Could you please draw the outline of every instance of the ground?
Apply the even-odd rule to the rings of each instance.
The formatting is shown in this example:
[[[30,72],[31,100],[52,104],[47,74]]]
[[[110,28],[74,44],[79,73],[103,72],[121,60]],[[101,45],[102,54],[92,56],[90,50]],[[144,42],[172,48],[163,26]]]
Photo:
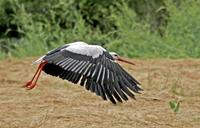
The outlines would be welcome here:
[[[28,91],[21,87],[26,81],[30,80],[36,69],[36,65],[30,65],[37,58],[28,58],[26,59],[9,59],[1,61],[0,62],[0,128],[80,128],[84,127],[89,128],[147,128],[198,128],[200,124],[200,60],[191,59],[181,60],[159,59],[149,60],[133,59],[132,61],[136,63],[136,66],[131,66],[121,63],[120,64],[132,75],[142,83],[141,87],[145,90],[140,94],[136,94],[136,100],[132,99],[126,102],[115,105],[108,101],[104,101],[99,97],[80,86],[69,83],[58,78],[47,75],[43,72],[36,88]],[[174,113],[168,103],[173,100],[180,101],[180,108],[178,112]]]

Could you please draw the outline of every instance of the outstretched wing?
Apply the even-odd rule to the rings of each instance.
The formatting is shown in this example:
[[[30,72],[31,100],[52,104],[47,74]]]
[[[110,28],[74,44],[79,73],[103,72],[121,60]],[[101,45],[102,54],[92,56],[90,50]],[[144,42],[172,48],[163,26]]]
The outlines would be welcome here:
[[[140,82],[138,82],[122,68],[119,64],[115,62],[110,54],[106,50],[99,46],[85,45],[77,47],[73,46],[65,47],[62,49],[60,49],[55,52],[52,52],[52,54],[48,54],[42,59],[49,63],[44,66],[43,71],[50,75],[57,76],[61,78],[72,82],[76,84],[80,81],[80,85],[85,87],[86,89],[96,93],[97,95],[102,97],[105,100],[109,99],[112,103],[116,104],[116,100],[121,103],[124,100],[128,100],[128,96],[134,98],[134,92],[139,93],[140,90],[143,90],[138,86]]]

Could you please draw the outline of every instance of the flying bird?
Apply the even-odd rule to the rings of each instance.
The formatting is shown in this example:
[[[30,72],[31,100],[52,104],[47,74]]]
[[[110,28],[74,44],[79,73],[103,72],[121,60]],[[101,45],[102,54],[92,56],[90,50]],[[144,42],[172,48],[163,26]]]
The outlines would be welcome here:
[[[96,95],[101,96],[103,100],[109,99],[112,103],[116,104],[117,102],[121,102],[126,101],[130,97],[135,99],[135,93],[140,93],[142,90],[139,82],[123,69],[116,61],[122,61],[134,65],[134,63],[124,59],[114,52],[109,52],[101,46],[95,45],[89,45],[84,42],[78,41],[72,43],[66,44],[49,52],[45,55],[41,57],[33,63],[39,63],[39,67],[38,67],[36,72],[31,80],[27,84],[23,86],[29,90],[34,88],[42,71],[50,75],[62,78],[62,79],[67,80],[75,84],[80,83],[80,85],[84,87],[92,92],[96,93]]]

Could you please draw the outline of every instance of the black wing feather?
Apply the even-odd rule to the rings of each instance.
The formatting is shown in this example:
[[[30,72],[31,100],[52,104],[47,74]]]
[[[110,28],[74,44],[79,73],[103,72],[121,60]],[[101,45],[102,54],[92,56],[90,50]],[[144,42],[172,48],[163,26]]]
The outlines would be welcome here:
[[[83,86],[85,85],[85,82],[87,78],[84,76],[83,76],[81,80],[80,85]]]
[[[107,100],[105,93],[101,85],[97,83],[98,88],[100,95],[101,96],[103,100]]]
[[[123,102],[122,99],[125,101],[128,100],[127,94],[130,97],[135,98],[133,91],[134,92],[138,92],[142,90],[138,85],[141,84],[136,80],[123,69],[120,65],[116,63],[112,57],[108,52],[104,52],[103,54],[96,58],[93,58],[89,56],[84,55],[80,55],[66,50],[57,49],[56,51],[48,53],[44,58],[44,60],[48,62],[44,67],[43,70],[44,71],[48,74],[55,76],[59,76],[60,78],[68,80],[76,84],[80,81],[80,85],[85,87],[86,89],[96,93],[96,95],[100,96],[105,100],[109,99],[112,103],[116,104],[116,101],[121,102]]]
[[[114,104],[116,104],[116,102],[112,95],[110,91],[107,87],[108,86],[103,85],[105,86],[102,86],[105,93],[108,99]]]

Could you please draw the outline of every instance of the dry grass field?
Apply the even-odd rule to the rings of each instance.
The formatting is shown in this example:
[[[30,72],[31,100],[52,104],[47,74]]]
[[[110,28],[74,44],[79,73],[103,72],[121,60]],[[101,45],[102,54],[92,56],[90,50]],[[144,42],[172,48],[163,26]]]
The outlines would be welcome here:
[[[136,100],[131,99],[123,104],[114,105],[110,102],[104,101],[99,97],[92,93],[86,90],[82,87],[42,73],[37,87],[29,91],[21,87],[26,81],[30,80],[36,69],[36,65],[30,65],[37,58],[26,58],[28,59],[21,60],[11,59],[0,61],[0,128],[200,128],[200,60],[196,59],[175,60],[165,59],[142,60],[138,59],[131,60],[136,63],[136,66],[131,66],[121,63],[122,66],[130,73],[136,77],[142,84],[143,92],[136,95]],[[180,107],[179,112],[175,113],[170,109],[169,102],[173,100],[180,101]]]

